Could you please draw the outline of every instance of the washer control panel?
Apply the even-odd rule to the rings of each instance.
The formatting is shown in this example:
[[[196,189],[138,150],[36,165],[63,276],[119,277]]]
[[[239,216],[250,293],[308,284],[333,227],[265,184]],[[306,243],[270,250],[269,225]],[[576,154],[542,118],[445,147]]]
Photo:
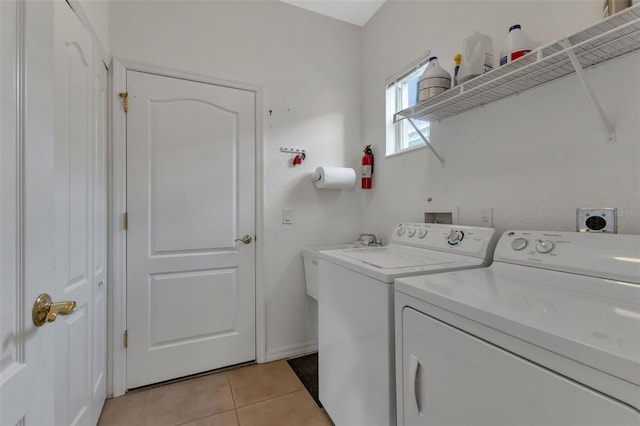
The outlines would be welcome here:
[[[615,278],[626,277],[629,282],[640,283],[640,235],[605,234],[601,233],[590,234],[577,232],[512,231],[503,233],[497,245],[493,261],[517,264],[584,274],[606,278],[610,277]]]
[[[460,244],[464,238],[464,231],[459,229],[452,229],[448,236],[447,241],[447,243],[451,246],[456,246]]]
[[[493,228],[476,227],[446,224],[416,223],[401,223],[396,226],[391,236],[390,243],[401,244],[424,248],[453,252],[486,258],[489,246],[492,250],[497,241],[497,234]]]

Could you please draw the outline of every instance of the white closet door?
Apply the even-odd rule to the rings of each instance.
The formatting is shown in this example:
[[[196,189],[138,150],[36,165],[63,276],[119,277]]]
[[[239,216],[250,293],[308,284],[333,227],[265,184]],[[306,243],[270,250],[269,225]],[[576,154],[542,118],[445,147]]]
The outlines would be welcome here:
[[[56,424],[90,424],[92,420],[92,365],[91,352],[93,344],[93,288],[94,274],[92,250],[93,216],[94,134],[92,115],[94,107],[92,100],[93,86],[92,63],[93,59],[92,38],[68,5],[62,1],[56,1],[54,7],[55,113],[55,208],[53,213],[55,222],[55,290],[51,295],[54,301],[76,301],[76,309],[71,315],[58,317],[51,326],[55,329],[56,341],[55,347],[56,373],[55,389],[56,399]]]
[[[26,418],[29,410],[29,382],[36,373],[37,365],[44,357],[38,356],[38,352],[46,348],[43,333],[34,333],[29,340],[25,339],[25,328],[29,327],[21,310],[29,306],[29,301],[25,299],[22,287],[21,270],[21,253],[22,249],[21,234],[23,228],[21,224],[23,210],[20,205],[22,179],[19,176],[22,164],[20,152],[22,145],[17,124],[19,103],[18,83],[18,35],[21,24],[19,20],[21,4],[15,1],[1,1],[0,7],[0,121],[0,321],[0,425],[15,425],[22,419]],[[45,400],[39,401],[45,409],[49,404]],[[35,365],[27,360],[27,354],[34,361]],[[53,378],[45,375],[44,380]]]
[[[91,373],[92,408],[92,423],[96,425],[106,398],[107,382],[106,360],[107,348],[107,211],[107,173],[106,169],[107,159],[107,71],[97,49],[94,45],[93,54],[93,78],[92,82],[93,98],[93,132],[91,140],[93,144],[93,187],[92,198],[93,204],[92,219],[93,223],[92,246],[92,293],[92,330]]]
[[[94,402],[99,401],[98,414],[105,396],[104,342],[100,345],[101,357],[92,362],[92,342],[100,342],[105,335],[106,322],[98,323],[93,317],[94,300],[103,300],[99,290],[93,295],[92,284],[104,276],[105,230],[95,244],[92,239],[96,229],[104,228],[105,192],[105,122],[103,117],[100,130],[93,124],[92,77],[92,39],[65,1],[33,2],[8,0],[0,2],[0,51],[0,129],[2,136],[0,151],[0,336],[0,424],[95,424],[97,418],[92,413],[92,382],[95,386]],[[73,300],[78,304],[74,313],[38,327],[32,322],[32,306],[41,293],[50,293],[54,302]],[[102,72],[100,90],[96,84],[96,103],[105,101],[106,78]],[[93,202],[94,184],[101,199]],[[92,380],[92,367],[97,371]]]

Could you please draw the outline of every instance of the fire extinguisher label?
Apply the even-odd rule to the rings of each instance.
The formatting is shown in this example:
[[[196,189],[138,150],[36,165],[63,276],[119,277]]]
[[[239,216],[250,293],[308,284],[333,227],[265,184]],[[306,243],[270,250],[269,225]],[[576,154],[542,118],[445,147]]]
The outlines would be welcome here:
[[[365,178],[371,178],[372,176],[372,166],[370,165],[362,165],[362,177]]]

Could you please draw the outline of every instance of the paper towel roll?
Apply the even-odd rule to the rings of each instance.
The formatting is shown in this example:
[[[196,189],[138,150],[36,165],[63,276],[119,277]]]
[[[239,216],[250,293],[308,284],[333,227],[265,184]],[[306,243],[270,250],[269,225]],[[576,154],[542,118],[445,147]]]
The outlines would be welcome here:
[[[318,189],[349,189],[354,186],[356,179],[356,175],[355,170],[351,168],[335,167],[318,167],[315,172],[311,174],[310,178]]]

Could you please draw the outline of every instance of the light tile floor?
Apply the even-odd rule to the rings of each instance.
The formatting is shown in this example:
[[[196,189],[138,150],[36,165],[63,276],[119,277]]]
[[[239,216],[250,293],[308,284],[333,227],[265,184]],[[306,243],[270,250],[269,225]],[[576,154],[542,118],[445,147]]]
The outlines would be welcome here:
[[[98,426],[175,426],[179,425],[190,426],[329,426],[333,425],[325,411],[318,407],[313,399],[285,360],[264,364],[254,365],[204,376],[140,391],[136,391],[119,398],[107,400],[99,421]]]

